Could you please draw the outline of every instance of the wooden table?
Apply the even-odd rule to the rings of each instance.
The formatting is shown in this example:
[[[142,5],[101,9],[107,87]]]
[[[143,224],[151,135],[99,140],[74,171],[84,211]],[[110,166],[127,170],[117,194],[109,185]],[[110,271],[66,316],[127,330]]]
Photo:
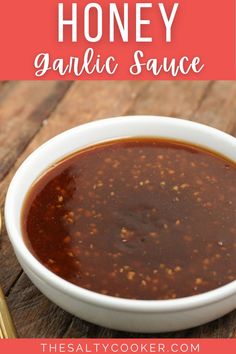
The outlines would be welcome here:
[[[0,202],[3,207],[6,190],[13,175],[19,165],[31,151],[48,139],[64,130],[89,121],[101,118],[122,115],[144,114],[174,116],[192,120],[213,126],[236,136],[236,82],[152,82],[148,81],[132,82],[126,81],[106,82],[0,82]],[[140,335],[119,332],[99,327],[85,322],[65,312],[53,304],[38,291],[23,272],[16,259],[5,231],[0,241],[0,283],[4,290],[20,337],[135,337]],[[206,325],[193,329],[180,332],[161,335],[141,335],[141,337],[234,337],[236,332],[236,310],[223,318]]]

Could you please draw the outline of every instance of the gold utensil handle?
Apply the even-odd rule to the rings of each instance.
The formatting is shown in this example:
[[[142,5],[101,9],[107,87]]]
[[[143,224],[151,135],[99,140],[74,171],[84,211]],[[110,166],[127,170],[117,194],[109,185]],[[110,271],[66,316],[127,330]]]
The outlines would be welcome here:
[[[16,331],[10,314],[8,308],[4,295],[0,287],[0,337],[1,339],[8,338],[16,338]]]
[[[6,302],[4,294],[0,286],[0,339],[11,338],[15,338],[17,337],[15,328]],[[2,228],[2,213],[0,208],[0,234],[1,236]]]

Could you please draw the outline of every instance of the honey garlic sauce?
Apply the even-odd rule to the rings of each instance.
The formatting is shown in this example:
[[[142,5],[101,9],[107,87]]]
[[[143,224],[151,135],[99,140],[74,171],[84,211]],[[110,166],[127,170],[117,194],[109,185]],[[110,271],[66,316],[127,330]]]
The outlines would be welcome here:
[[[58,163],[44,174],[32,187],[26,199],[22,216],[23,233],[28,247],[37,258],[41,262],[53,272],[65,279],[84,288],[112,296],[135,299],[171,299],[193,295],[217,288],[236,279],[236,165],[220,156],[201,148],[188,145],[184,143],[146,138],[136,138],[113,141],[88,148],[73,155]]]

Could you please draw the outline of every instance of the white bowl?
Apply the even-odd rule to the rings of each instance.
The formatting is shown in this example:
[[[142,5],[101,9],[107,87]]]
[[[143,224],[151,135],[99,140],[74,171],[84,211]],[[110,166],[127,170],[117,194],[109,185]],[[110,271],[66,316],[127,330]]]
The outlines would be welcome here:
[[[236,302],[236,280],[215,290],[198,295],[172,300],[158,300],[151,301],[123,299],[100,294],[87,290],[68,282],[54,274],[45,267],[33,256],[24,243],[21,228],[21,213],[24,200],[33,182],[50,166],[64,157],[82,148],[102,141],[125,137],[140,137],[147,136],[168,138],[187,142],[208,148],[223,155],[236,162],[236,139],[218,130],[192,122],[173,118],[145,116],[135,116],[106,119],[79,126],[63,133],[50,140],[35,151],[26,159],[16,173],[9,187],[6,199],[5,210],[5,220],[8,233],[16,255],[23,269],[38,289],[57,305],[69,312],[83,319],[99,325],[119,330],[150,333],[174,331],[197,326],[220,317],[234,309]]]

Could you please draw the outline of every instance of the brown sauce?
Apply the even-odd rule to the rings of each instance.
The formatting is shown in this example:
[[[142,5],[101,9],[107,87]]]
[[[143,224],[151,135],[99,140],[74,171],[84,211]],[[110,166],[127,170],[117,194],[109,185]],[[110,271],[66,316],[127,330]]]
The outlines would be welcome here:
[[[100,293],[119,297],[137,299],[172,299],[202,293],[219,287],[236,279],[236,165],[220,156],[200,148],[176,142],[143,138],[119,140],[102,144],[83,150],[59,162],[45,173],[32,187],[26,199],[22,217],[23,234],[29,248],[39,261],[59,276],[84,288]]]

